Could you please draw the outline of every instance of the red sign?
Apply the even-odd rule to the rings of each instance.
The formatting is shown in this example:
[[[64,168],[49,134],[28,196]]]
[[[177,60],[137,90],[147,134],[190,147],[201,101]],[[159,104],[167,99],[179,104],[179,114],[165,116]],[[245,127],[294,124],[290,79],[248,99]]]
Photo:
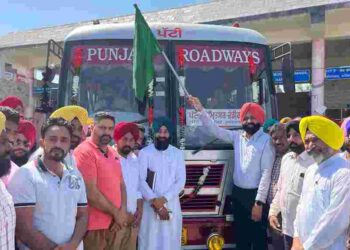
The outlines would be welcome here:
[[[191,66],[228,66],[226,67],[241,65],[249,65],[249,58],[252,58],[252,62],[257,65],[260,65],[264,60],[264,54],[262,48],[256,48],[237,46],[209,46],[187,45],[181,45],[181,48],[183,51],[183,55],[185,60],[185,64]],[[177,63],[180,63],[177,58]],[[180,46],[175,49],[178,50]]]
[[[182,36],[182,29],[180,28],[169,29],[169,28],[164,27],[162,28],[157,30],[157,33],[159,37],[168,38],[181,38]]]

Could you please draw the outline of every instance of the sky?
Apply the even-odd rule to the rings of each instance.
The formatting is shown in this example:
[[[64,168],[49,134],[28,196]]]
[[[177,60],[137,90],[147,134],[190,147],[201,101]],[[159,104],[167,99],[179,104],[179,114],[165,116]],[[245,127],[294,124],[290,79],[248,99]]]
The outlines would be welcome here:
[[[179,7],[187,5],[207,2],[210,0],[56,0],[52,1],[44,0],[0,0],[0,36],[8,33],[36,28],[66,24],[89,20],[99,19],[124,15],[134,14],[133,4],[137,3],[142,12],[146,12]]]

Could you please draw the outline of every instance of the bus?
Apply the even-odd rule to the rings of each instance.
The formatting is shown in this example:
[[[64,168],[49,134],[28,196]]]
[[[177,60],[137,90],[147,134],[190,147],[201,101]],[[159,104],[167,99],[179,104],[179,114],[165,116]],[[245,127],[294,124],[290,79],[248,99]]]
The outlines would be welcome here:
[[[276,98],[271,67],[271,51],[266,38],[256,31],[237,27],[201,24],[155,23],[151,23],[150,27],[175,69],[182,72],[182,78],[190,94],[199,98],[217,125],[230,129],[239,129],[239,108],[246,102],[259,102],[264,108],[267,118],[276,117]],[[172,144],[183,149],[185,155],[187,180],[181,196],[181,204],[183,215],[182,244],[184,249],[206,249],[216,247],[227,249],[235,248],[235,231],[231,197],[234,162],[233,146],[215,138],[207,132],[200,122],[194,109],[181,101],[183,94],[176,79],[162,56],[154,57],[156,75],[154,80],[152,108],[154,117],[167,116],[177,124],[177,133],[172,139]],[[59,106],[69,105],[75,103],[86,108],[91,116],[98,111],[107,111],[112,113],[118,121],[141,121],[147,127],[149,105],[136,100],[132,84],[133,80],[132,71],[134,24],[129,22],[121,24],[97,24],[76,28],[65,39],[60,75],[58,102]],[[182,114],[183,118],[181,123],[179,107],[183,105]],[[180,50],[182,54],[182,63],[178,54]],[[252,74],[252,62],[256,73]]]

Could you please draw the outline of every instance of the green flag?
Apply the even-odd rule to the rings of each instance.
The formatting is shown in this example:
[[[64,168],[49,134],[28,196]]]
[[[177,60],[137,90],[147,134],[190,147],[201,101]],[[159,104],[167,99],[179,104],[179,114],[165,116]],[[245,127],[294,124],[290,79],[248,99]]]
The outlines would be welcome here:
[[[154,72],[153,57],[158,54],[162,52],[159,44],[141,13],[136,4],[134,6],[136,10],[135,19],[135,30],[133,46],[133,89],[134,89],[136,98],[142,102],[149,85],[152,84],[154,77]]]

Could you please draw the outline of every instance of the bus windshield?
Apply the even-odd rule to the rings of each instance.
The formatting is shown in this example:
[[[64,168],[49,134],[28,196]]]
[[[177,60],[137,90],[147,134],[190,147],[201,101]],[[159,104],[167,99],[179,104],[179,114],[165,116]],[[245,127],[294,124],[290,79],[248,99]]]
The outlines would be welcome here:
[[[113,114],[117,121],[138,121],[146,119],[147,109],[146,101],[142,102],[137,101],[132,86],[132,41],[128,42],[95,42],[90,45],[82,45],[80,44],[71,46],[69,53],[70,58],[66,66],[70,68],[67,75],[67,92],[65,104],[75,102],[88,109],[90,115],[100,111],[107,111]],[[154,98],[154,116],[165,116],[165,96]],[[165,74],[164,65],[161,55],[155,59],[155,67],[157,75],[161,77]],[[156,92],[165,92],[165,83],[156,85]],[[73,100],[68,100],[71,96]]]
[[[265,95],[269,96],[267,72],[266,68],[269,65],[266,60],[265,51],[266,48],[262,46],[259,47],[252,45],[232,43],[224,44],[200,43],[202,44],[184,43],[176,46],[177,51],[182,50],[184,57],[185,78],[186,86],[190,94],[199,98],[208,113],[217,125],[229,129],[233,129],[240,126],[239,119],[239,108],[246,102],[251,102],[255,100],[249,68],[249,61],[253,60],[258,74],[263,78]],[[191,106],[186,106],[186,116],[185,139],[187,148],[195,148],[200,147],[215,139],[201,123],[197,113]],[[271,103],[267,97],[264,104],[267,116],[271,116]],[[224,142],[218,140],[212,143],[213,145],[224,144]]]

